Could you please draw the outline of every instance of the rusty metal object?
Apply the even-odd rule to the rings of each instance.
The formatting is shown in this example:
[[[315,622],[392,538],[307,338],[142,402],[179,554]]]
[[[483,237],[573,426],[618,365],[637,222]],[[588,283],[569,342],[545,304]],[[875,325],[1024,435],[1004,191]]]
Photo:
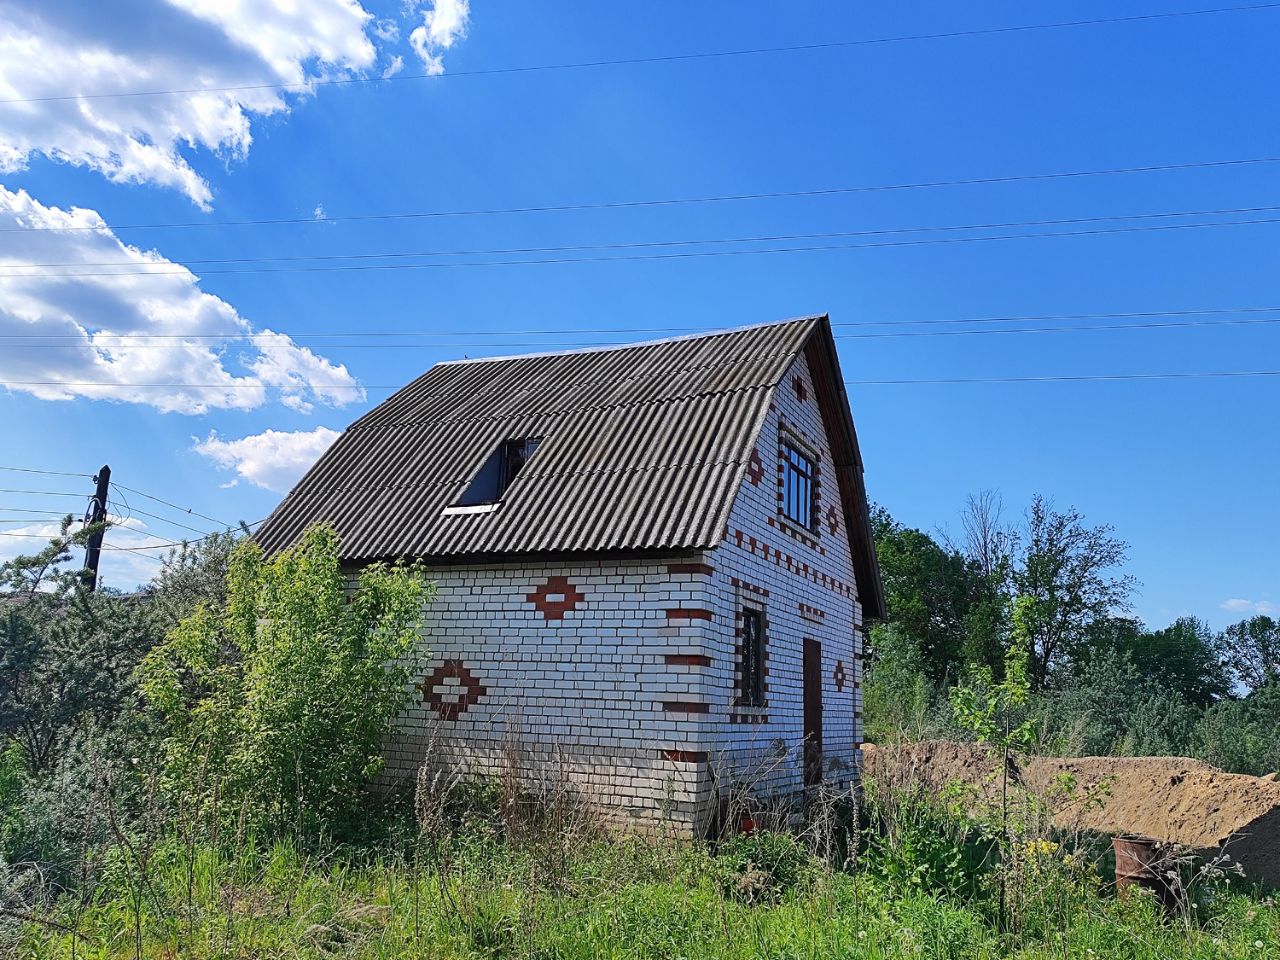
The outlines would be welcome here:
[[[1177,909],[1179,902],[1179,883],[1176,877],[1169,877],[1169,870],[1173,867],[1167,857],[1166,845],[1144,837],[1126,836],[1115,836],[1112,841],[1115,863],[1115,882],[1118,895],[1122,896],[1135,887],[1151,890],[1167,911],[1172,912]]]

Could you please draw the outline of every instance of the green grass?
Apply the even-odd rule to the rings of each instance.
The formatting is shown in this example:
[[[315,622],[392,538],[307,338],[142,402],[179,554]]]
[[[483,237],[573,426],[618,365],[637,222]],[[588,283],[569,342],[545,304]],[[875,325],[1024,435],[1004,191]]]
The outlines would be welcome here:
[[[322,857],[289,844],[228,856],[211,846],[161,845],[151,852],[145,870],[117,850],[87,904],[69,893],[20,928],[15,956],[37,958],[406,958],[689,958],[939,958],[969,960],[1010,956],[1034,960],[1114,958],[1140,960],[1259,960],[1280,956],[1280,910],[1269,902],[1222,888],[1202,907],[1206,918],[1193,924],[1167,920],[1146,897],[1117,901],[1097,877],[1086,874],[1043,886],[1048,895],[1021,888],[1024,920],[1016,931],[998,931],[990,897],[959,897],[864,869],[831,872],[812,860],[762,898],[742,897],[733,879],[753,866],[741,847],[717,858],[700,846],[622,841],[512,847],[490,836],[454,835],[440,856],[419,856],[391,847],[339,851]]]

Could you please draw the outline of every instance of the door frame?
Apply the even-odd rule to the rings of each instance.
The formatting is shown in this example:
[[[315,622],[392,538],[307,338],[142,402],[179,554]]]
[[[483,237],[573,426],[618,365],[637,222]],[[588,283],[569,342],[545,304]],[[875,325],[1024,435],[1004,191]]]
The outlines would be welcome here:
[[[803,782],[805,787],[818,786],[823,780],[823,742],[822,735],[823,717],[822,666],[821,643],[813,638],[803,638],[802,676],[803,680],[803,723],[802,732]]]

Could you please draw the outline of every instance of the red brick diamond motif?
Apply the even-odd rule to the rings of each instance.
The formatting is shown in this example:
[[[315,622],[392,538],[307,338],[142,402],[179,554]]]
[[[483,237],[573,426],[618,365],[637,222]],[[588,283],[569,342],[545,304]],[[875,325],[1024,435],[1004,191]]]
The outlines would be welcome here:
[[[568,612],[572,611],[585,599],[585,595],[574,586],[566,577],[558,575],[551,577],[543,584],[528,594],[526,598],[543,616],[545,620],[562,620]]]
[[[826,517],[830,533],[833,535],[837,533],[839,524],[839,514],[834,504],[830,505],[826,512]]]
[[[842,660],[837,660],[834,671],[833,677],[838,691],[842,692],[847,679],[845,667]]]
[[[752,485],[758,485],[762,480],[764,476],[764,465],[758,449],[753,449],[749,462],[747,475]]]
[[[418,686],[426,703],[436,711],[443,720],[455,720],[484,696],[487,690],[460,659],[448,659],[430,673]]]
[[[805,402],[807,398],[807,391],[804,383],[798,375],[793,378],[792,384],[798,401]]]

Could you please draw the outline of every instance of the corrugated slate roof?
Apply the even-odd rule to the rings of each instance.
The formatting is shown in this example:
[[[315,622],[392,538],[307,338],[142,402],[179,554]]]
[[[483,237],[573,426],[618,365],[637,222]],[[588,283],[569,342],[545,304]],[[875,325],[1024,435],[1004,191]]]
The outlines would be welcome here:
[[[340,534],[344,559],[356,562],[397,557],[445,559],[482,555],[711,548],[718,543],[775,387],[818,329],[830,336],[826,317],[812,317],[712,334],[619,347],[438,364],[355,422],[287,495],[255,537],[270,552],[294,543],[309,524],[330,522]],[[504,439],[538,437],[543,441],[491,513],[445,515],[444,508],[457,502],[485,461]]]

